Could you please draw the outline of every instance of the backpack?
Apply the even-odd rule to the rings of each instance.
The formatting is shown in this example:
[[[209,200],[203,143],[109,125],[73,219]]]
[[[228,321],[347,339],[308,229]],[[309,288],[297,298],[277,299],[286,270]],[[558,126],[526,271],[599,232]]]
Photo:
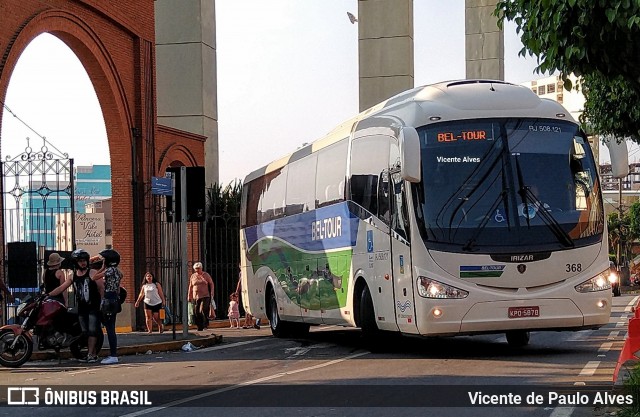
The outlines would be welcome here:
[[[119,292],[119,303],[122,304],[123,304],[126,299],[127,295],[127,292],[125,288],[121,286],[120,285]]]

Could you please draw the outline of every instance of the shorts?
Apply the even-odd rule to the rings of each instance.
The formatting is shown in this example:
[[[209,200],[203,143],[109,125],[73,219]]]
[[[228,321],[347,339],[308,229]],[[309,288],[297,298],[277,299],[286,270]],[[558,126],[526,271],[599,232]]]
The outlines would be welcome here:
[[[89,336],[97,337],[100,332],[102,332],[99,312],[95,311],[86,312],[80,313],[78,315],[79,322],[83,333]]]
[[[155,305],[150,305],[146,303],[144,303],[145,307],[146,310],[150,310],[151,312],[155,313],[159,312],[162,308],[162,303]]]

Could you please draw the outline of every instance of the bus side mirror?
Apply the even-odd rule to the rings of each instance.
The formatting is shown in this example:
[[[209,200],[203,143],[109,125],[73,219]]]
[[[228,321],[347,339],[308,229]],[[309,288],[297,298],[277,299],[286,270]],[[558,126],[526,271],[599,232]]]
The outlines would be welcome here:
[[[606,136],[603,141],[609,151],[611,159],[612,175],[615,178],[625,178],[629,173],[628,151],[625,139],[621,139],[610,136]]]
[[[409,127],[403,127],[399,134],[400,159],[401,177],[405,180],[414,183],[420,182],[421,178],[421,157],[420,142],[418,134],[415,128]]]

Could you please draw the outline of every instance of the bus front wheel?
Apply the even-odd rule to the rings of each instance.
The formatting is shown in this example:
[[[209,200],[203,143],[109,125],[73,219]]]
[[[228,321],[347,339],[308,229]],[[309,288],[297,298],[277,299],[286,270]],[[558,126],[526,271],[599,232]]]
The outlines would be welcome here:
[[[269,322],[272,334],[276,337],[285,337],[285,324],[280,318],[278,311],[277,299],[273,287],[269,291],[269,311],[268,309],[269,317]]]
[[[291,336],[294,337],[305,337],[309,331],[310,325],[306,323],[302,323],[288,322],[281,320],[278,311],[277,299],[273,287],[269,291],[269,304],[268,313],[271,331],[274,336],[280,338]]]
[[[529,344],[530,338],[530,332],[523,330],[515,330],[506,332],[506,338],[509,346],[517,348],[525,346]]]

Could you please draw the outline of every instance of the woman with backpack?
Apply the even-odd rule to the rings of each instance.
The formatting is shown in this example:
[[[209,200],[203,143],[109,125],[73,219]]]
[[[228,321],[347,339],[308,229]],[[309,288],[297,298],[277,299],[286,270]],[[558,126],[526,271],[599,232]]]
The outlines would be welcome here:
[[[161,286],[151,272],[147,272],[144,277],[141,286],[141,291],[135,303],[136,309],[143,300],[145,308],[144,309],[147,329],[149,334],[151,334],[153,330],[153,321],[157,324],[159,329],[159,333],[163,333],[163,324],[160,318],[160,311],[166,303],[166,300]]]

